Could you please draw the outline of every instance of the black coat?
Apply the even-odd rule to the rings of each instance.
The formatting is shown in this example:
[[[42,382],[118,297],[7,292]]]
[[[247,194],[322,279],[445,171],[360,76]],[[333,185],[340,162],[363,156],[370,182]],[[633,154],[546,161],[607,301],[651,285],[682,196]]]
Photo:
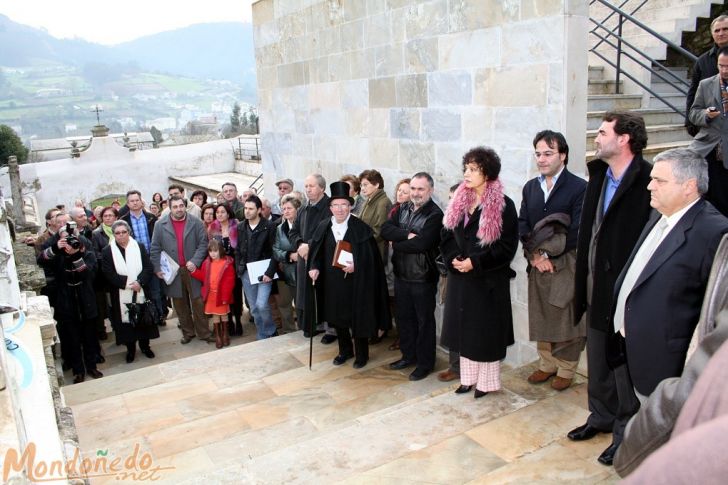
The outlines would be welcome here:
[[[44,249],[37,258],[38,264],[55,277],[56,297],[54,312],[54,318],[59,321],[67,321],[76,322],[80,319],[87,320],[96,318],[98,314],[93,284],[97,267],[97,260],[90,241],[82,236],[78,236],[83,246],[83,250],[72,255],[66,254],[64,250],[56,248],[60,236],[55,233],[44,245]],[[53,255],[45,250],[52,247]],[[75,271],[74,268],[82,268]],[[83,265],[79,264],[82,259]]]
[[[276,224],[268,220],[261,218],[259,222],[248,238],[248,231],[249,225],[247,220],[237,224],[237,245],[235,251],[235,256],[237,272],[238,277],[242,279],[244,274],[247,269],[247,263],[270,259],[270,263],[265,273],[268,277],[273,278],[276,272],[277,263],[273,256],[273,246],[275,242],[276,232]]]
[[[664,378],[679,377],[682,372],[689,343],[699,319],[704,295],[715,253],[723,235],[728,231],[728,220],[708,202],[701,200],[688,210],[660,244],[630,291],[625,304],[625,325],[627,360],[635,388],[643,395],[649,395]],[[615,286],[614,295],[615,303],[628,267],[645,238],[662,216],[656,212],[643,231]]]
[[[519,235],[522,241],[530,233],[538,222],[545,217],[557,213],[570,214],[571,222],[567,236],[564,254],[577,247],[577,239],[585,190],[587,185],[586,181],[570,172],[565,167],[550,192],[548,200],[544,203],[544,196],[538,177],[530,180],[525,185],[522,192],[522,201],[519,214]]]
[[[403,281],[420,282],[436,282],[439,278],[439,273],[434,262],[439,252],[440,233],[442,228],[443,212],[431,199],[416,212],[412,203],[408,202],[398,205],[390,217],[382,226],[381,235],[384,240],[392,242],[392,263],[394,275]],[[418,237],[408,238],[409,233],[415,233]]]
[[[465,227],[462,220],[453,230],[443,229],[440,248],[449,271],[441,341],[444,346],[471,360],[482,362],[492,362],[502,360],[506,355],[506,348],[514,343],[513,325],[510,292],[510,281],[516,274],[510,267],[518,246],[518,222],[515,206],[511,198],[505,197],[505,206],[502,215],[502,230],[500,238],[489,245],[481,247],[477,238],[481,209],[477,208]],[[472,259],[473,270],[464,274],[454,270],[451,263],[454,258],[461,255]]]
[[[636,156],[627,169],[607,211],[604,215],[595,238],[596,249],[594,254],[593,285],[588,325],[594,329],[606,332],[613,327],[611,315],[611,311],[614,300],[613,292],[615,283],[630,255],[650,215],[650,193],[647,189],[652,166],[640,156]],[[608,166],[606,162],[598,159],[588,163],[589,179],[584,200],[578,237],[575,282],[575,325],[579,322],[587,307],[587,279],[589,275],[589,260],[594,222],[597,217],[597,211],[601,211],[600,201]]]
[[[102,257],[102,251],[109,243],[109,238],[103,230],[104,229],[100,226],[92,232],[91,244],[96,257],[97,261],[100,264]],[[106,280],[103,275],[103,271],[96,271],[95,288],[99,291],[106,291]]]
[[[307,204],[299,210],[295,221],[289,232],[288,236],[292,246],[296,251],[301,244],[305,243],[310,245],[314,232],[320,223],[325,220],[329,220],[331,216],[330,206],[330,198],[325,194],[317,204],[313,205]],[[296,309],[305,311],[308,308],[313,308],[314,300],[314,288],[311,280],[307,274],[307,269],[308,263],[303,258],[299,258],[297,262],[296,281]],[[314,319],[312,314],[310,319],[306,318],[307,321]]]
[[[388,293],[384,270],[379,251],[371,227],[354,216],[350,216],[348,223],[348,227],[343,239],[351,243],[355,270],[346,277],[351,280],[351,327],[355,338],[375,337],[378,329],[392,321],[389,311]],[[309,269],[319,269],[320,275],[316,287],[323,287],[327,284],[324,265],[330,266],[332,261],[325,261],[323,247],[326,237],[330,234],[331,220],[324,220],[317,227],[313,235],[309,257]],[[325,300],[327,291],[319,291],[319,320],[328,312],[327,305],[333,305]],[[313,312],[304,312],[307,327],[308,329],[314,316]]]
[[[154,339],[159,337],[159,330],[157,325],[146,327],[135,327],[126,322],[122,322],[118,289],[126,289],[127,276],[119,275],[115,268],[111,247],[107,245],[103,250],[102,254],[101,267],[108,284],[111,306],[110,320],[115,333],[117,343],[125,344],[134,342],[140,339]],[[144,290],[147,300],[151,297],[148,285],[153,274],[153,268],[148,255],[143,245],[139,244],[140,253],[142,262],[142,271],[138,276],[137,280]]]

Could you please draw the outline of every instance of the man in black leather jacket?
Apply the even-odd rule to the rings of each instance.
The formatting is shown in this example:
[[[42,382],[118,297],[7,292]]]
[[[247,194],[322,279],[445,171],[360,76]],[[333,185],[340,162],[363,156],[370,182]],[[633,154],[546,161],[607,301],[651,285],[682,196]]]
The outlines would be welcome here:
[[[412,177],[410,184],[410,201],[396,207],[387,221],[383,224],[381,234],[384,239],[391,242],[393,271],[395,276],[395,317],[400,337],[401,359],[391,364],[390,368],[394,370],[403,369],[416,364],[414,371],[410,374],[409,379],[415,381],[425,378],[434,368],[435,360],[436,330],[434,313],[437,284],[439,277],[435,262],[437,256],[443,217],[443,212],[431,199],[434,187],[433,178],[427,172],[419,172]]]

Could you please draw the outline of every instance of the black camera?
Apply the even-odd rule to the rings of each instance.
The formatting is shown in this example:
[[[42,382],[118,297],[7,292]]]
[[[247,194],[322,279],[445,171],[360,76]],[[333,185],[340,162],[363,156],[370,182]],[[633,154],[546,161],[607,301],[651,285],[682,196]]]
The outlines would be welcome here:
[[[74,222],[68,222],[66,225],[66,230],[67,236],[66,234],[65,240],[69,247],[76,250],[80,249],[82,244],[79,238],[75,235],[76,223]]]

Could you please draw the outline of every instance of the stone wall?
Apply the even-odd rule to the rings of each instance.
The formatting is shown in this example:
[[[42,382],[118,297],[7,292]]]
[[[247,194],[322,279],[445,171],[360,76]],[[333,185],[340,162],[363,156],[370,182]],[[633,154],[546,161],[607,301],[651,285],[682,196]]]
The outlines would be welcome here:
[[[548,128],[564,132],[571,146],[571,167],[582,174],[585,148],[587,2],[574,0],[260,0],[252,5],[265,185],[271,190],[277,177],[293,177],[300,190],[302,179],[310,172],[321,172],[330,182],[345,173],[358,173],[365,168],[376,168],[384,175],[386,191],[390,192],[398,179],[424,169],[435,177],[439,200],[446,200],[447,187],[461,179],[461,156],[471,147],[484,144],[493,147],[503,158],[502,178],[509,194],[518,204],[523,183],[535,175],[531,141],[537,131]],[[526,291],[522,257],[515,264],[520,273],[513,290],[518,343],[508,357],[518,362],[535,355],[528,342],[525,308]]]

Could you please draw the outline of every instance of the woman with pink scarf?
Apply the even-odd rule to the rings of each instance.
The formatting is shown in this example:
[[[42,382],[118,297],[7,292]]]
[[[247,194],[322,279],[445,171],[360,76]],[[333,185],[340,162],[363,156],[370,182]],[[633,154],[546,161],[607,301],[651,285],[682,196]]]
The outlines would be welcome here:
[[[463,181],[455,192],[446,212],[440,248],[449,273],[441,344],[460,355],[460,386],[455,392],[459,394],[467,393],[475,386],[475,399],[500,389],[500,361],[506,357],[506,348],[514,343],[510,293],[510,281],[516,274],[509,266],[516,253],[518,242],[517,213],[513,201],[504,194],[503,186],[498,177],[501,167],[500,159],[493,149],[478,146],[463,156]]]

